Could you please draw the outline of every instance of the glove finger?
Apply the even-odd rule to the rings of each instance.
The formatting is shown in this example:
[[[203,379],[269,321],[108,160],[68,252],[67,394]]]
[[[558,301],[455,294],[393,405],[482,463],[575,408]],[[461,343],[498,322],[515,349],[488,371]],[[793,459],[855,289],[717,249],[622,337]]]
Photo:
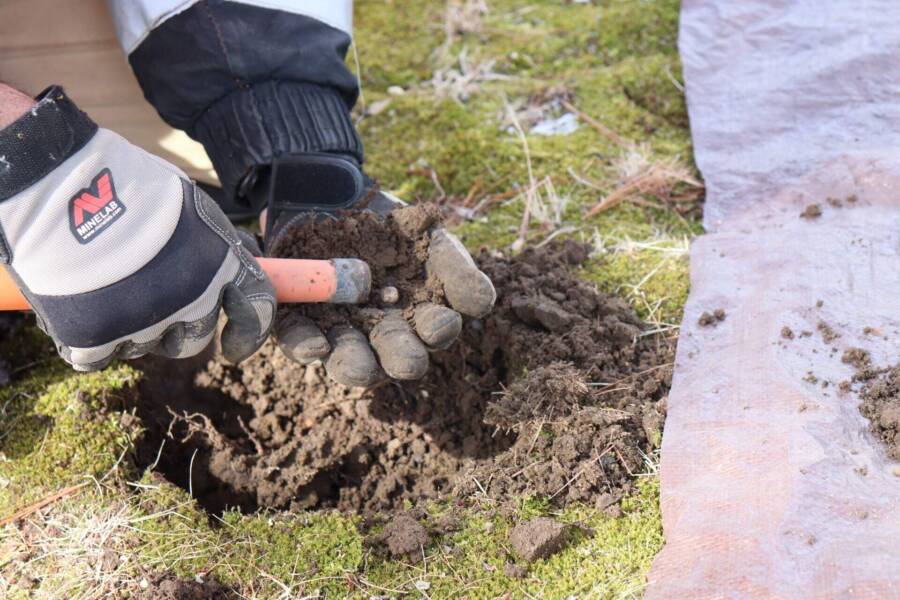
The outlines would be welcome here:
[[[431,349],[442,350],[450,346],[458,337],[462,328],[462,318],[459,313],[447,307],[429,303],[425,303],[416,307],[414,317],[415,330],[421,340]]]
[[[156,347],[151,352],[158,355],[179,359],[197,355],[207,347],[214,337],[218,311],[217,309],[211,319],[203,319],[208,322],[208,326],[202,326],[200,322],[191,324],[187,327],[183,326],[170,328],[161,339]],[[138,349],[136,351],[125,354],[121,354],[120,358],[127,359],[136,358],[148,352]],[[190,333],[185,330],[195,329],[196,333]]]
[[[236,364],[251,356],[263,343],[270,330],[275,313],[274,292],[261,291],[257,292],[252,289],[263,284],[271,289],[271,284],[266,280],[254,280],[244,289],[234,284],[229,284],[225,289],[223,297],[223,308],[228,319],[221,333],[221,349],[226,360]]]
[[[157,336],[142,342],[137,340],[147,338],[146,332],[137,332],[132,338],[113,345],[109,344],[90,348],[75,348],[61,345],[58,349],[61,356],[78,371],[93,371],[102,369],[115,359],[128,360],[138,358],[148,354],[153,354],[175,359],[190,357],[200,353],[210,344],[214,336],[219,313],[218,305],[209,315],[194,321],[174,323]]]
[[[98,358],[85,353],[80,349],[75,349],[65,346],[58,346],[57,350],[61,358],[71,365],[74,370],[81,372],[90,372],[102,370],[113,360],[115,354],[110,354],[104,357]]]
[[[331,346],[325,336],[314,322],[307,317],[295,311],[286,311],[278,314],[275,325],[275,337],[279,347],[285,356],[296,362],[305,365],[326,358],[331,350]]]
[[[369,338],[384,370],[391,378],[401,380],[414,380],[421,379],[426,373],[429,363],[427,350],[423,343],[415,334],[408,323],[399,312],[390,312],[372,329]]]
[[[325,368],[331,378],[343,385],[354,387],[369,387],[383,379],[383,371],[379,366],[374,353],[363,333],[349,326],[338,326],[329,331],[327,338],[333,350],[325,362]]]
[[[442,283],[447,300],[452,308],[465,315],[477,318],[485,316],[492,308],[496,300],[496,290],[487,275],[480,271],[469,253],[456,236],[441,227],[433,232],[425,268]]]

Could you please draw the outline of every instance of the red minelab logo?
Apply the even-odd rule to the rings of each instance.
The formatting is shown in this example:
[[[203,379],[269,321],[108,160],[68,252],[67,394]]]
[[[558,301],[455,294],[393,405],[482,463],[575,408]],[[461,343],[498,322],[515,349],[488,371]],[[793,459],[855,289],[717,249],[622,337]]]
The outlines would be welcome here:
[[[70,229],[80,243],[85,244],[94,239],[98,234],[106,229],[125,212],[125,206],[116,194],[110,169],[106,168],[102,170],[94,177],[89,188],[83,189],[76,194],[69,202],[69,213]]]

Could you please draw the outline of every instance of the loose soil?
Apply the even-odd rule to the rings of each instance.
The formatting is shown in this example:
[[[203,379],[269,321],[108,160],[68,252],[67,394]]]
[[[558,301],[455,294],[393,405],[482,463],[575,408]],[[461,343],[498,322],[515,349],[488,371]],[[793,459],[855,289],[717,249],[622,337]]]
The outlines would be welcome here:
[[[191,579],[181,578],[170,572],[159,572],[150,576],[147,580],[147,587],[138,591],[134,597],[138,600],[237,600],[242,597],[229,588],[214,580],[199,581]]]
[[[614,510],[659,443],[671,377],[672,340],[645,334],[647,328],[624,301],[601,293],[574,273],[587,254],[587,247],[569,242],[511,256],[483,252],[475,260],[494,282],[499,295],[495,309],[486,319],[466,321],[460,340],[447,350],[433,353],[429,372],[421,382],[389,383],[372,390],[348,389],[330,381],[320,366],[301,366],[287,360],[271,341],[239,367],[209,355],[190,361],[145,360],[137,411],[147,429],[138,446],[137,459],[140,465],[154,464],[171,481],[190,490],[202,505],[216,514],[229,506],[249,511],[265,506],[280,509],[333,508],[367,514],[403,511],[406,503],[449,497],[489,496],[503,503],[526,494],[541,494],[557,505],[579,500]],[[422,234],[410,236],[397,221],[378,226],[365,215],[318,229],[317,238],[303,238],[323,256],[357,256],[371,263],[377,284],[400,288],[405,308],[441,295],[423,273]],[[356,307],[303,307],[323,322],[363,322]],[[402,555],[422,540],[422,531],[399,528],[386,542]]]
[[[871,355],[867,350],[852,346],[844,351],[841,358],[842,362],[853,367],[855,371],[852,380],[840,382],[838,387],[841,392],[848,393],[854,389],[854,384],[861,384],[858,389],[860,396],[860,412],[869,420],[871,432],[885,444],[887,453],[893,460],[900,460],[900,364],[885,368],[878,368],[873,365]]]
[[[871,378],[864,386],[861,393],[861,413],[871,421],[872,432],[885,443],[889,457],[900,461],[900,364],[896,366],[873,373]]]
[[[372,270],[372,284],[369,302],[359,306],[347,305],[311,304],[293,307],[289,310],[309,316],[325,330],[337,324],[352,324],[367,333],[383,315],[381,308],[402,309],[406,318],[411,318],[415,306],[423,302],[442,303],[444,297],[441,283],[426,274],[425,266],[430,240],[430,228],[440,221],[440,209],[433,204],[422,204],[392,212],[384,218],[372,212],[345,211],[338,219],[306,220],[282,234],[269,252],[274,256],[290,258],[327,259],[340,257],[347,258],[364,258]],[[380,292],[387,287],[394,287],[399,294],[398,300],[389,304],[384,302]]]

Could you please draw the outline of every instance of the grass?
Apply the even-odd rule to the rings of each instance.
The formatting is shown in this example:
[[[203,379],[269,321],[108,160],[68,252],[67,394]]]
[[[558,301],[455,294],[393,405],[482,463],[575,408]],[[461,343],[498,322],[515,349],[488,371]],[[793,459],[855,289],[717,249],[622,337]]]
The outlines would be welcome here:
[[[527,245],[541,244],[552,237],[573,237],[594,244],[595,252],[581,274],[604,290],[622,295],[661,330],[676,328],[688,292],[687,245],[701,229],[695,214],[699,189],[687,181],[694,173],[676,49],[677,0],[596,0],[590,3],[496,0],[357,0],[357,45],[365,102],[356,113],[367,150],[367,169],[387,187],[409,200],[440,201],[458,216],[457,230],[471,249],[508,247],[519,238]],[[0,517],[66,486],[87,481],[91,484],[20,525],[0,530],[0,595],[6,597],[78,598],[138,590],[146,573],[167,568],[187,577],[218,577],[249,598],[342,597],[483,598],[638,598],[647,570],[662,541],[656,476],[642,477],[634,495],[624,500],[622,517],[614,518],[585,505],[554,512],[542,498],[523,498],[514,515],[484,504],[467,510],[460,530],[431,541],[417,565],[389,560],[366,546],[356,518],[328,513],[238,515],[230,512],[212,523],[184,491],[129,468],[127,452],[140,424],[113,408],[142,375],[122,364],[98,374],[77,374],[49,356],[48,343],[32,328],[17,336],[18,371],[13,385],[0,390]],[[546,514],[593,529],[560,554],[531,566],[523,578],[509,578],[504,568],[513,561],[506,536],[516,519]],[[580,113],[578,129],[569,135],[541,136],[528,133],[537,122],[565,115],[571,106]],[[656,164],[674,168],[680,175],[658,177],[648,186],[634,180]],[[618,194],[624,197],[610,208],[585,218],[591,207]],[[448,507],[435,504],[428,509],[439,514]]]

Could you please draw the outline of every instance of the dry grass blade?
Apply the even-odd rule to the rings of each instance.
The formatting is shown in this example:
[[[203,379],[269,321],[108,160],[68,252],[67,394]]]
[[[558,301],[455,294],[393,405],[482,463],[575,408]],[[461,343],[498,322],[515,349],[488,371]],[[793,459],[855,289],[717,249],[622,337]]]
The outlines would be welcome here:
[[[655,161],[650,157],[649,149],[645,147],[633,147],[618,160],[614,166],[618,170],[621,181],[620,185],[587,212],[585,216],[590,217],[615,206],[625,200],[640,194],[649,194],[664,199],[669,197],[674,186],[679,183],[702,189],[703,185],[692,176],[688,168],[675,159]]]
[[[519,139],[522,144],[525,155],[527,170],[529,178],[529,185],[525,193],[525,209],[516,240],[512,243],[512,250],[517,251],[524,247],[526,235],[527,236],[537,183],[535,179],[532,164],[530,151],[527,138],[520,124],[513,108],[509,105],[508,101],[504,98],[504,105]]]
[[[603,135],[617,144],[624,147],[630,147],[634,143],[623,137],[596,119],[588,115],[566,100],[562,100],[562,104],[564,107]]]
[[[55,492],[32,504],[26,506],[0,521],[0,527],[2,527],[29,516],[50,505],[75,493],[88,485],[88,481],[83,483],[67,487]]]

